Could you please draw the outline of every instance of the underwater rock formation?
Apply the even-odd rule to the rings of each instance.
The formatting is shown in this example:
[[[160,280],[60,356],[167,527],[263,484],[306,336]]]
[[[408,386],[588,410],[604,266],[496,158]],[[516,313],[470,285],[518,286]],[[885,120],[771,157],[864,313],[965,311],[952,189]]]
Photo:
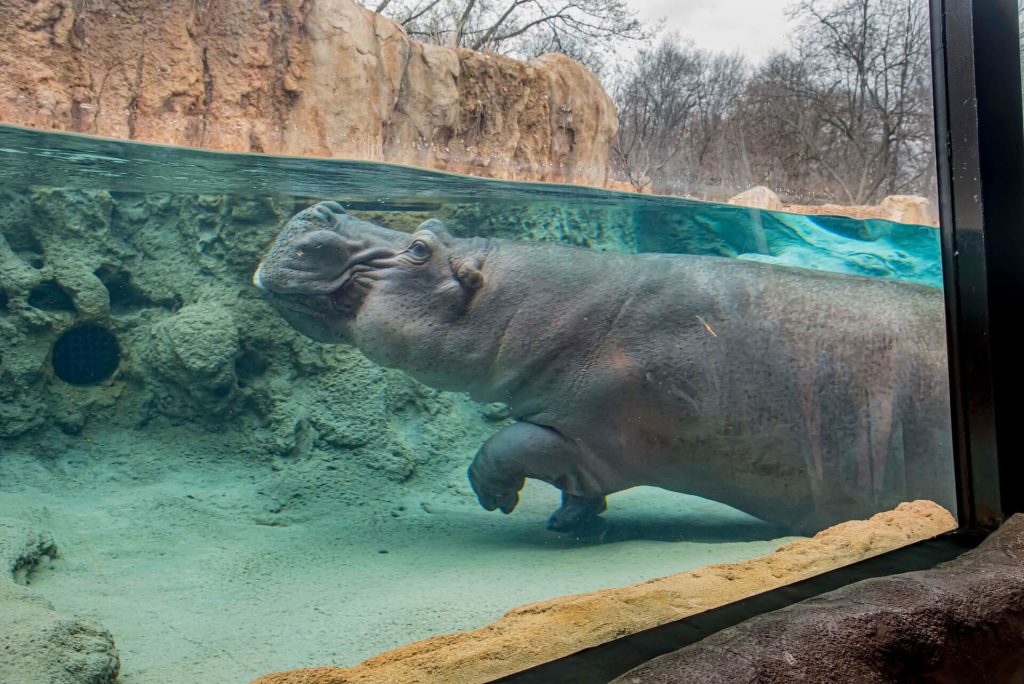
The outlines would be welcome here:
[[[319,346],[289,329],[261,299],[249,280],[264,248],[285,218],[304,206],[300,200],[258,197],[90,191],[39,187],[24,193],[2,193],[0,208],[0,388],[0,449],[44,445],[47,456],[72,448],[79,437],[119,429],[174,430],[201,439],[212,431],[234,435],[233,457],[264,462],[308,460],[309,472],[350,482],[403,482],[461,468],[481,440],[508,418],[500,407],[475,405],[466,397],[438,392],[369,363],[353,348]],[[482,233],[574,242],[599,248],[631,250],[631,231],[618,229],[624,214],[616,207],[582,212],[555,206],[518,212],[518,222],[476,205],[447,205],[441,212],[457,232],[478,223]],[[80,387],[61,379],[55,369],[53,351],[59,339],[86,323],[108,331],[118,343],[120,359],[111,377]],[[267,511],[259,519],[269,524],[286,524],[291,513],[279,502],[289,500],[290,493],[268,491]],[[372,218],[407,229],[423,220],[418,212],[375,212]],[[425,414],[433,419],[411,438],[402,421]],[[351,487],[353,498],[368,488],[361,484]]]
[[[967,682],[1018,682],[1024,680],[1024,515],[1015,515],[974,550],[932,569],[865,580],[749,620],[711,636],[695,644],[647,662],[614,680],[618,684],[660,684],[798,681],[815,682],[833,681],[877,683],[904,681]]]
[[[0,122],[212,149],[385,160],[492,177],[603,184],[608,172],[609,147],[618,125],[613,103],[590,71],[561,55],[544,55],[528,64],[492,54],[427,45],[410,40],[398,24],[371,12],[354,0],[291,0],[253,5],[243,0],[209,3],[186,0],[147,0],[126,6],[113,2],[72,3],[61,0],[17,0],[0,4]]]
[[[880,513],[865,521],[850,521],[822,531],[810,539],[792,542],[765,556],[740,563],[713,565],[636,584],[529,604],[515,608],[496,621],[478,629],[426,639],[380,654],[352,668],[308,668],[266,675],[254,684],[350,684],[444,682],[448,684],[480,684],[631,634],[773,589],[949,531],[957,526],[950,513],[930,502],[918,501],[899,505],[895,510]],[[706,681],[696,677],[687,681]]]
[[[0,671],[0,682],[11,683],[45,682],[49,684],[112,684],[117,680],[119,661],[113,639],[106,629],[90,621],[59,613],[44,599],[25,586],[36,567],[47,562],[58,553],[51,535],[31,528],[15,519],[0,518]]]

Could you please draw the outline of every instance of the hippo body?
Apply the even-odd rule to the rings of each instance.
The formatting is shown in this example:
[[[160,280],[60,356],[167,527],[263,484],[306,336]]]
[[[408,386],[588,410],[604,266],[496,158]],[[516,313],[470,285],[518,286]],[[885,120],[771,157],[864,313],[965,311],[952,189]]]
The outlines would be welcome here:
[[[323,203],[294,216],[273,245],[253,279],[293,326],[320,341],[353,343],[373,362],[400,369],[434,388],[467,392],[478,402],[506,402],[517,422],[499,431],[482,446],[469,469],[470,481],[483,507],[511,513],[526,477],[544,480],[561,489],[564,503],[548,522],[551,529],[569,530],[586,524],[604,510],[606,495],[641,484],[713,499],[796,531],[809,532],[839,521],[868,516],[902,501],[926,497],[952,509],[954,498],[942,295],[933,288],[706,256],[604,253],[566,246],[450,236],[438,220],[427,221],[412,236],[348,217],[336,203]]]

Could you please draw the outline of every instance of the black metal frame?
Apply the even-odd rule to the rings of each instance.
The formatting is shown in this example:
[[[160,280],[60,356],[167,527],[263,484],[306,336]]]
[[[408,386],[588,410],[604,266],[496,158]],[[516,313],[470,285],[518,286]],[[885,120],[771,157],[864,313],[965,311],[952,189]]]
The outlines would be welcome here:
[[[958,518],[962,528],[995,529],[1007,515],[1022,510],[1021,450],[1024,445],[1024,422],[1018,414],[1023,359],[1013,327],[1024,300],[1024,122],[1022,118],[1020,53],[1017,0],[931,0],[933,69],[939,206],[942,235],[958,498]]]
[[[1024,317],[1024,130],[1017,0],[930,0],[938,191],[942,246],[959,529],[955,532],[800,582],[574,654],[498,680],[505,684],[604,682],[653,657],[683,647],[734,623],[864,578],[931,567],[970,548],[1013,513],[1024,512],[1024,409],[1024,340],[1024,335],[1014,333],[1018,317]]]

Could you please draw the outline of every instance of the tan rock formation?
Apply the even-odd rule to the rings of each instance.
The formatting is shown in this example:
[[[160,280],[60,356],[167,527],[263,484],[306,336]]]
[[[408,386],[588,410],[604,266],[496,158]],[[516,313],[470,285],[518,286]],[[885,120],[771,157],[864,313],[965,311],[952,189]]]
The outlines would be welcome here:
[[[371,12],[353,0],[273,0],[256,4],[243,0],[139,0],[128,5],[110,0],[11,0],[0,4],[0,122],[211,149],[385,160],[494,177],[603,184],[606,178],[609,146],[618,126],[613,104],[592,73],[561,55],[546,55],[528,64],[491,54],[426,45],[410,40],[399,25]]]
[[[775,211],[783,209],[783,205],[778,195],[765,186],[755,186],[729,199],[727,203],[748,207]]]
[[[829,528],[811,538],[786,544],[772,554],[741,563],[714,565],[629,586],[543,601],[515,608],[495,622],[478,629],[431,638],[386,652],[351,668],[309,668],[269,675],[256,680],[256,684],[368,684],[382,682],[393,684],[480,684],[630,634],[807,578],[954,529],[957,525],[949,513],[930,501],[915,501],[879,514],[866,521],[852,521]]]
[[[933,203],[925,197],[909,195],[897,195],[887,196],[878,205],[845,205],[831,204],[811,205],[789,204],[782,203],[778,196],[771,190],[763,186],[755,186],[727,200],[728,203],[747,207],[804,214],[846,216],[860,220],[869,219],[879,219],[901,223],[930,226],[938,226],[937,213]]]
[[[884,198],[878,206],[885,218],[892,221],[922,225],[937,225],[938,221],[936,210],[932,202],[923,197],[910,195],[892,195]]]

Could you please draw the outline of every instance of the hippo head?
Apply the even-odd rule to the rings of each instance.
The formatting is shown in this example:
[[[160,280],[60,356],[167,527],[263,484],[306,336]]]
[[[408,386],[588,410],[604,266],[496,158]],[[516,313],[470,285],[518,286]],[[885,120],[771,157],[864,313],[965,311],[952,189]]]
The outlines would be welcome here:
[[[252,278],[256,286],[294,328],[319,342],[356,344],[370,359],[387,366],[408,367],[407,360],[438,336],[445,325],[464,313],[477,290],[483,285],[482,267],[484,251],[476,241],[453,239],[440,219],[425,220],[412,235],[350,217],[337,202],[328,201],[303,210],[286,223]]]

